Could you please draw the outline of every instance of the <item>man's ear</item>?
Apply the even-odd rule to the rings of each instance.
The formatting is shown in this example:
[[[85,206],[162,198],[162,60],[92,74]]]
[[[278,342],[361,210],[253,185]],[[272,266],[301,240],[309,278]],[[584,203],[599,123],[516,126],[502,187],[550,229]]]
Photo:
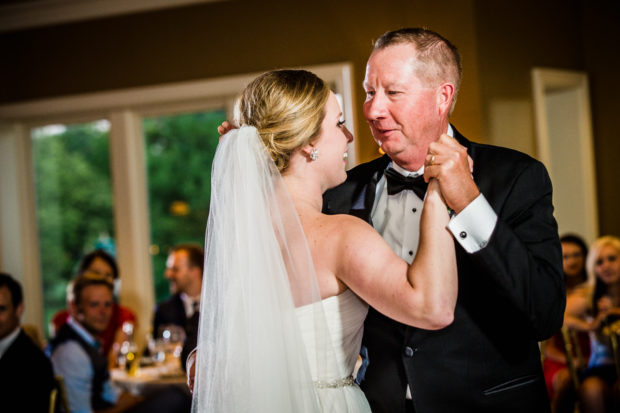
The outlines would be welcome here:
[[[203,277],[203,272],[199,266],[192,266],[191,269],[195,274],[195,275],[198,279],[202,279]]]
[[[71,316],[78,321],[83,320],[84,317],[74,299],[69,304],[69,308]]]
[[[451,83],[444,83],[439,86],[437,93],[437,106],[441,114],[450,112],[455,91],[455,86]]]
[[[19,320],[22,316],[23,315],[24,307],[23,300],[16,308],[16,312]]]

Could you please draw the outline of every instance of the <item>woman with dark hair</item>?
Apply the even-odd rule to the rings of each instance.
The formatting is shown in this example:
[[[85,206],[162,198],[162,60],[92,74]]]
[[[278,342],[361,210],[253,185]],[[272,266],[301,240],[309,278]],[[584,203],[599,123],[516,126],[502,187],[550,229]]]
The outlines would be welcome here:
[[[581,357],[576,358],[582,363],[579,367],[583,368],[589,354],[589,343],[588,334],[582,330],[590,328],[578,315],[586,309],[588,299],[587,276],[585,261],[588,251],[586,244],[582,238],[573,234],[568,234],[560,237],[563,259],[563,269],[565,278],[567,299],[567,305],[564,322],[564,326],[579,331],[570,331],[571,343]],[[571,382],[571,374],[567,364],[564,337],[560,331],[544,343],[543,354],[544,358],[543,365],[545,379],[551,402],[553,412],[572,412],[575,396]]]
[[[114,284],[114,293],[115,301],[113,305],[113,312],[107,327],[99,336],[102,343],[102,352],[108,359],[108,363],[110,367],[115,367],[117,363],[117,354],[122,342],[128,339],[134,329],[136,321],[135,313],[129,308],[119,305],[117,300],[120,289],[120,281],[118,267],[115,258],[103,249],[97,249],[92,251],[83,257],[78,267],[78,276],[88,272],[111,278]],[[55,314],[51,320],[52,334],[59,330],[66,322],[69,317],[68,309],[64,309]],[[73,298],[69,293],[72,289],[69,282],[67,302],[71,302]]]

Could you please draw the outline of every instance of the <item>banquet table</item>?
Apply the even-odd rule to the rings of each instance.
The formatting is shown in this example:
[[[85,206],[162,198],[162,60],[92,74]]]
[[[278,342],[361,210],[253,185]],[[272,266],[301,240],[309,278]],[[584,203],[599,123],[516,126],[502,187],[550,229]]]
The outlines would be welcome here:
[[[187,387],[185,374],[179,365],[171,365],[140,367],[131,373],[124,369],[117,368],[110,371],[112,381],[117,387],[134,395],[139,396],[147,397],[151,394],[169,386],[175,386],[188,391]]]

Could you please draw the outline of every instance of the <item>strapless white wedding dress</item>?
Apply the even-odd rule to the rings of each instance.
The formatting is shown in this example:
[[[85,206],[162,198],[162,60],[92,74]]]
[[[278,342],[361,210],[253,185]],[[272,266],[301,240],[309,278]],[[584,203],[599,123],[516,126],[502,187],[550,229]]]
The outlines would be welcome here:
[[[349,289],[340,294],[323,300],[322,305],[331,337],[332,347],[335,353],[336,365],[330,366],[325,380],[318,381],[316,361],[322,359],[321,354],[317,354],[317,346],[314,325],[313,306],[298,307],[296,311],[303,339],[308,357],[318,399],[323,412],[341,413],[346,412],[371,412],[370,407],[362,391],[353,381],[352,375],[359,355],[363,331],[363,325],[369,306]]]

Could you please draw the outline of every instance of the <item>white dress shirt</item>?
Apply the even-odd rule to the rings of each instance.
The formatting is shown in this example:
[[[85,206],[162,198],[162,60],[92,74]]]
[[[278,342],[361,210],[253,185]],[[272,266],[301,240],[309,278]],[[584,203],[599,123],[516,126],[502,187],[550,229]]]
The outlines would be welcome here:
[[[417,251],[420,236],[419,231],[420,218],[424,202],[412,190],[405,190],[393,195],[388,195],[385,175],[377,182],[375,200],[371,214],[372,224],[396,254],[406,261],[411,264]],[[485,247],[497,223],[497,216],[484,196],[482,193],[458,214],[453,216],[449,221],[448,228],[459,243],[469,253],[474,253]],[[416,177],[424,174],[424,165],[417,171],[408,171],[391,161],[387,168],[391,167],[404,176]],[[406,398],[411,400],[411,394],[409,386],[407,386]],[[449,124],[448,131],[449,136],[454,136],[452,128]]]
[[[199,311],[200,295],[196,297],[191,297],[185,293],[180,293],[180,297],[183,304],[186,316],[189,320],[193,316],[195,312]]]
[[[385,175],[377,182],[375,201],[371,213],[372,223],[375,228],[398,255],[410,264],[418,248],[419,238],[419,225],[423,202],[413,191],[402,191],[393,195],[388,195]],[[453,216],[448,224],[448,228],[463,248],[470,253],[477,252],[486,245],[495,227],[498,217],[482,193],[464,209],[458,214]],[[391,162],[388,166],[405,176],[416,177],[424,174],[424,166],[413,172],[405,170],[395,163]],[[448,135],[453,136],[452,126],[448,127]]]
[[[91,401],[92,383],[94,372],[94,368],[88,355],[77,341],[70,340],[58,345],[50,357],[52,362],[55,374],[63,376],[69,405],[72,412],[83,413],[92,413]],[[67,322],[76,333],[90,345],[97,346],[97,340],[83,327],[70,316]],[[119,397],[119,392],[108,379],[107,381],[103,383],[102,398],[111,403],[115,403]]]
[[[20,332],[21,328],[18,326],[13,332],[7,335],[7,336],[0,340],[0,359],[1,359],[6,351],[13,343],[17,338]]]

